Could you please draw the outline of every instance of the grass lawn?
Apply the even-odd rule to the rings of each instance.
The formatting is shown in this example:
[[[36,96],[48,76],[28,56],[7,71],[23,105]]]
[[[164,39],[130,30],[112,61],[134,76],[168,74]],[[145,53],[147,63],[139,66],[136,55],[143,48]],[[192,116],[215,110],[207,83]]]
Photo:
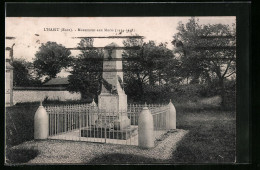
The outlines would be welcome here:
[[[236,131],[235,129],[236,125],[235,116],[235,112],[227,111],[223,111],[211,109],[199,110],[193,110],[187,111],[179,109],[177,116],[177,128],[187,130],[189,130],[189,132],[179,144],[176,150],[173,154],[171,162],[183,162],[202,163],[211,162],[209,163],[218,162],[235,162],[235,135]]]

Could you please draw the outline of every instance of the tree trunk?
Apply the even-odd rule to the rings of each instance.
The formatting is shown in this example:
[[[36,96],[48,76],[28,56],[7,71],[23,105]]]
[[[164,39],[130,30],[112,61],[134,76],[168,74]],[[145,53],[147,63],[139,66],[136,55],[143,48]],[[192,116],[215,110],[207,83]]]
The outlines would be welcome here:
[[[149,71],[149,85],[154,85],[154,79],[152,71]]]
[[[222,109],[225,109],[226,107],[226,98],[225,91],[224,82],[224,78],[220,78],[219,82],[219,86],[221,91],[220,90],[221,100],[222,98],[221,105]]]
[[[143,98],[143,93],[144,95],[143,87],[143,83],[139,74],[137,74],[138,80],[139,91],[140,89],[139,93],[140,91],[139,97],[140,95],[140,99],[142,102]]]
[[[161,85],[161,74],[159,70],[158,74],[158,78],[159,86]]]

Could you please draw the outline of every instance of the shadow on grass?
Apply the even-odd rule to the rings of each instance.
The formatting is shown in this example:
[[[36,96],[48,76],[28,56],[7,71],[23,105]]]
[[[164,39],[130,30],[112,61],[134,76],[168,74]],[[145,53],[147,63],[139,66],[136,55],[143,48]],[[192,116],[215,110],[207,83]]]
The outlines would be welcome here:
[[[144,157],[143,156],[139,156],[127,154],[120,154],[117,153],[113,154],[109,154],[100,156],[93,159],[86,164],[156,164],[163,163],[162,161],[157,159]]]
[[[39,151],[38,150],[28,149],[9,149],[7,150],[6,151],[6,161],[7,165],[10,164],[19,164],[26,163],[32,159],[34,159],[39,153]]]

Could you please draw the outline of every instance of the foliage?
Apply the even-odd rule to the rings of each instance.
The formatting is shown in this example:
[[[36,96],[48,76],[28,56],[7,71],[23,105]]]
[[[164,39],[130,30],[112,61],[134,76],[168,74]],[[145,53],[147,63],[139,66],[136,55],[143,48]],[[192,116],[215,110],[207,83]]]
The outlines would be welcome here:
[[[142,101],[144,96],[144,85],[150,84],[148,85],[154,86],[157,84],[161,85],[166,84],[174,80],[175,77],[173,75],[176,69],[175,69],[178,64],[176,59],[175,61],[172,51],[166,48],[166,43],[162,44],[156,45],[154,41],[150,41],[146,43],[141,40],[130,38],[123,42],[124,46],[129,47],[138,46],[142,48],[138,50],[125,50],[123,56],[128,60],[123,63],[124,70],[124,78],[126,86],[125,88],[126,92],[132,100],[137,100]]]
[[[148,85],[144,85],[144,91],[143,102],[152,103],[169,103],[170,99],[175,103],[176,102],[181,103],[181,102],[185,103],[190,102],[196,102],[201,98],[203,97],[202,93],[205,87],[204,85],[200,84],[184,84],[186,85],[175,84],[171,85],[170,84],[162,86],[156,85],[152,86]]]
[[[80,43],[78,44],[78,48],[81,49],[81,54],[78,55],[73,61],[71,74],[73,74],[69,76],[69,82],[68,89],[69,91],[80,92],[82,96],[83,99],[90,98],[97,98],[97,96],[100,92],[101,88],[102,74],[103,67],[102,63],[103,55],[102,50],[98,49],[86,49],[86,47],[93,47],[93,39],[89,39],[87,38],[85,39],[81,39]]]
[[[55,43],[57,42],[52,42],[48,41],[46,44],[42,44],[39,48],[39,51],[36,52],[35,57],[36,57],[33,63],[39,76],[46,76],[49,78],[55,78],[57,74],[61,71],[62,68],[65,68],[69,66],[71,62],[71,56],[70,58],[71,52],[67,48],[60,44]]]
[[[21,86],[19,87],[37,86],[41,85],[41,81],[37,78],[32,76],[29,71],[29,69],[30,65],[32,64],[24,60],[20,59],[16,59],[12,62],[13,70],[13,84],[16,88],[17,87]]]
[[[39,155],[39,151],[34,149],[7,149],[6,152],[6,160],[7,158],[6,163],[9,164],[17,164],[26,163],[31,160],[35,158],[35,157]]]
[[[199,19],[195,20],[195,18],[191,18],[187,24],[185,25],[180,22],[177,29],[179,32],[175,34],[173,43],[176,47],[174,53],[180,57],[181,65],[180,70],[183,78],[191,79],[190,83],[206,82],[211,84],[217,79],[217,86],[221,89],[220,93],[222,97],[223,105],[224,107],[225,101],[225,91],[224,80],[231,76],[235,76],[236,66],[235,60],[236,56],[236,52],[234,47],[236,46],[236,37],[235,24],[231,25],[233,26],[218,24],[198,25]]]
[[[6,131],[6,145],[9,146],[13,146],[21,143],[25,141],[33,140],[33,136],[34,132],[33,133],[34,119],[34,115],[39,106],[39,102],[38,105],[29,105],[19,106],[7,107],[6,110],[5,117],[6,123],[5,127]]]

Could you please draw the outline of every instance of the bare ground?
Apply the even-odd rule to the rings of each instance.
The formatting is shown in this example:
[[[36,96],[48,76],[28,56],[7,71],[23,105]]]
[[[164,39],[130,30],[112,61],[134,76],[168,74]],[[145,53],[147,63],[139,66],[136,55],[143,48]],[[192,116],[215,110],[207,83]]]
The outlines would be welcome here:
[[[159,141],[155,148],[149,149],[142,149],[137,146],[120,145],[112,144],[106,144],[83,142],[55,140],[29,141],[18,145],[11,148],[13,150],[25,149],[32,150],[39,150],[39,155],[25,164],[98,164],[109,164],[105,160],[102,163],[102,159],[98,159],[98,161],[95,161],[96,158],[104,157],[106,155],[115,154],[119,156],[122,155],[129,155],[136,158],[136,160],[132,159],[129,159],[130,162],[126,161],[128,160],[126,157],[125,162],[110,162],[113,163],[121,163],[125,164],[130,163],[144,163],[148,164],[157,163],[164,163],[171,158],[173,151],[176,149],[177,143],[189,132],[185,130],[177,130],[174,132],[168,132],[165,136],[165,140]],[[116,159],[119,160],[123,159]]]

